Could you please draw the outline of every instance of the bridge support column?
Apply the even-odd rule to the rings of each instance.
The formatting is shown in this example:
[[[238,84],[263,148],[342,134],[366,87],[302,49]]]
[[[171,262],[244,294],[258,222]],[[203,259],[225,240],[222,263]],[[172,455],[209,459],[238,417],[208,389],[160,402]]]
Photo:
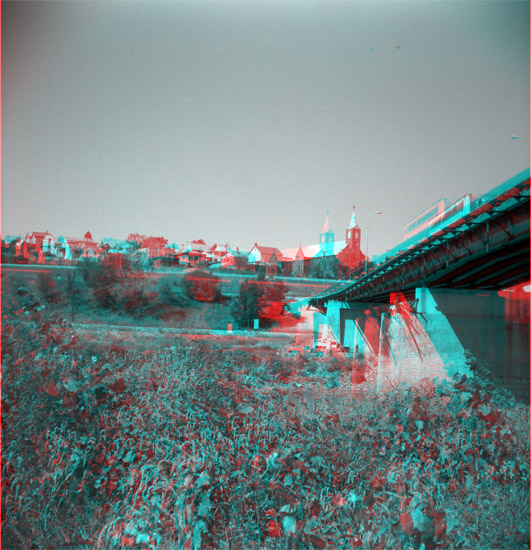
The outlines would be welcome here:
[[[375,361],[378,355],[381,312],[371,304],[358,302],[350,302],[345,304],[345,308],[341,310],[341,341],[343,346],[355,356],[358,360],[368,363]]]
[[[331,342],[335,342],[341,344],[341,309],[345,307],[345,303],[334,301],[327,302],[326,316],[314,315],[314,338],[316,338],[316,345],[322,345],[329,346]]]
[[[349,353],[356,356],[359,360],[374,360],[378,354],[380,323],[380,313],[368,303],[330,301],[327,305],[326,316],[315,316],[314,332],[319,344],[324,345],[330,341],[337,342]]]
[[[327,320],[327,315],[323,314],[316,310],[312,310],[313,332],[313,347],[317,346],[320,342],[321,336],[325,331]]]
[[[528,292],[454,290],[418,288],[415,293],[416,300],[413,306],[399,293],[391,294],[391,305],[375,307],[373,303],[328,301],[326,316],[314,315],[314,335],[321,345],[325,340],[338,342],[349,351],[356,360],[368,364],[377,362],[376,386],[380,391],[402,383],[409,385],[419,383],[421,379],[449,378],[460,373],[471,375],[466,352],[470,352],[478,361],[490,371],[495,381],[511,390],[518,399],[529,401],[530,304]]]

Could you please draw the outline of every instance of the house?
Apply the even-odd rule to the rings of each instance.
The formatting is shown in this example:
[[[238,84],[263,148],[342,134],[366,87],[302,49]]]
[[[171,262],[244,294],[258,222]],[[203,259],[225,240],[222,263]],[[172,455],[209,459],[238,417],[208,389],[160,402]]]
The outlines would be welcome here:
[[[249,253],[241,251],[238,248],[234,249],[229,247],[226,253],[221,259],[222,268],[228,268],[245,269],[248,267]]]
[[[251,267],[255,270],[265,269],[267,274],[273,275],[278,273],[280,263],[283,258],[282,252],[278,248],[261,246],[255,244],[248,255],[248,261],[249,267]]]
[[[204,240],[200,239],[199,240],[187,241],[187,243],[181,245],[181,250],[178,254],[181,262],[187,267],[203,265],[208,263],[206,252],[207,250],[207,246]]]
[[[56,256],[61,259],[68,261],[72,259],[72,252],[69,244],[66,238],[62,235],[60,235],[57,240],[56,245]]]
[[[99,244],[93,240],[91,233],[87,232],[82,239],[67,237],[65,239],[70,251],[71,260],[72,259],[76,260],[81,258],[93,260],[97,260],[101,252]]]
[[[99,246],[99,255],[105,257],[110,254],[119,254],[127,256],[130,260],[134,252],[137,247],[134,243],[123,240],[112,238],[103,238]]]
[[[315,252],[311,247],[304,247],[300,245],[296,253],[292,263],[292,276],[297,277],[308,277],[310,274],[311,264],[311,260]]]
[[[180,260],[181,254],[174,248],[172,246],[166,245],[160,255],[155,257],[151,258],[151,264],[153,268],[168,267],[177,267],[181,265]]]
[[[25,240],[28,244],[33,246],[36,250],[40,250],[43,256],[55,255],[55,242],[53,236],[47,230],[44,232],[33,232],[31,235],[27,234]]]
[[[186,251],[179,254],[180,262],[184,264],[185,266],[189,267],[202,265],[206,263],[206,256],[204,251],[190,250],[191,251]]]
[[[282,258],[279,263],[279,269],[282,274],[287,277],[292,277],[293,259],[289,258],[288,258],[283,255]]]
[[[44,254],[41,246],[39,242],[29,243],[25,240],[23,247],[23,257],[27,259],[31,263],[36,263],[43,264],[45,260],[44,259]]]
[[[208,261],[215,262],[219,262],[227,253],[229,248],[229,244],[221,245],[214,244],[213,246],[209,248],[206,252],[206,257]]]
[[[24,239],[22,239],[21,234],[17,236],[6,236],[2,241],[2,255],[6,255],[15,257],[18,256],[22,256],[23,252]]]

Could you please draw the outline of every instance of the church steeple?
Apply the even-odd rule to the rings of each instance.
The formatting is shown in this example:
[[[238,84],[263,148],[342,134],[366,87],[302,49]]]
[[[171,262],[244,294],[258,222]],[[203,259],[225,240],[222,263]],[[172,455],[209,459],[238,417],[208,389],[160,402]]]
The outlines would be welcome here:
[[[329,220],[329,210],[326,211],[326,216],[322,231],[320,235],[320,243],[321,253],[328,255],[333,254],[334,244],[334,232],[331,230]]]
[[[329,210],[326,211],[326,216],[324,224],[322,231],[322,233],[326,233],[330,231],[329,220]]]
[[[355,206],[353,206],[353,210],[350,222],[348,228],[348,229],[352,229],[356,227],[357,225],[356,221]]]
[[[348,227],[346,231],[346,247],[353,247],[359,250],[360,242],[360,236],[361,230],[359,226],[357,225],[355,211],[355,206],[353,206],[353,210],[350,222]]]

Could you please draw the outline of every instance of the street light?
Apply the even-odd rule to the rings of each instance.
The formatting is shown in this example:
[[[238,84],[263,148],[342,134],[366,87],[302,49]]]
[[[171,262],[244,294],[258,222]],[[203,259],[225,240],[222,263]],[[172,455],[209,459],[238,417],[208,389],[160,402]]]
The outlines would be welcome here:
[[[380,211],[375,211],[371,213],[370,213],[367,218],[367,225],[366,246],[366,251],[365,270],[365,274],[367,274],[368,270],[369,247],[369,221],[371,216],[375,214],[379,215],[383,213]]]

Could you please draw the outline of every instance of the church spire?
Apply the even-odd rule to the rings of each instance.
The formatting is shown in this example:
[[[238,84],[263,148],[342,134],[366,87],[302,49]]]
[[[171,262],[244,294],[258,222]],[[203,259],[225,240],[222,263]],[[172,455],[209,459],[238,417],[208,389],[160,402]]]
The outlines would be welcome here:
[[[328,255],[333,254],[334,242],[334,232],[331,230],[329,222],[329,211],[328,209],[324,225],[322,231],[320,235],[320,244],[321,248],[320,250],[323,254]]]
[[[348,228],[349,229],[355,228],[357,225],[355,211],[355,206],[353,206],[353,210],[350,222]]]
[[[330,232],[329,217],[329,211],[327,208],[326,213],[326,217],[322,231],[322,233],[327,233],[329,230]]]

